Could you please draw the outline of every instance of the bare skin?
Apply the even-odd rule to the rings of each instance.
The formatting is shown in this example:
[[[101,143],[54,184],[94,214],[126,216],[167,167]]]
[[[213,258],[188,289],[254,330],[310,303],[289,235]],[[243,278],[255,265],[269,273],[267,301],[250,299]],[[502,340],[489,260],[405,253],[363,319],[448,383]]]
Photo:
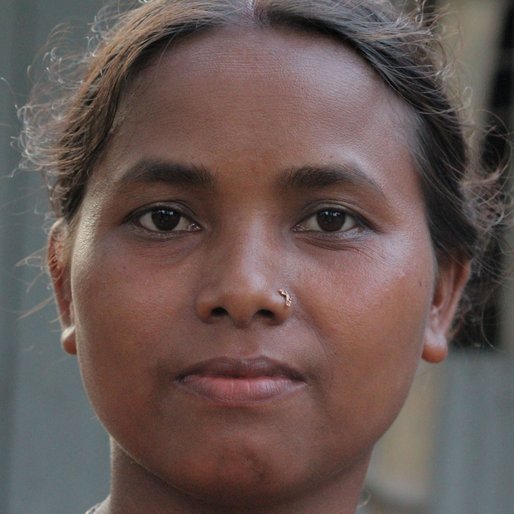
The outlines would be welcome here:
[[[96,412],[112,437],[113,475],[111,494],[98,510],[99,514],[174,513],[354,514],[373,445],[395,419],[405,399],[420,358],[439,363],[447,353],[446,335],[469,272],[467,264],[435,262],[420,188],[407,141],[412,114],[350,49],[322,37],[285,31],[224,29],[191,38],[168,51],[140,74],[125,96],[118,129],[90,180],[74,232],[67,235],[62,223],[55,227],[50,243],[50,260],[63,326],[63,346],[68,353],[77,354],[86,387]],[[279,288],[291,294],[292,306],[287,306]]]

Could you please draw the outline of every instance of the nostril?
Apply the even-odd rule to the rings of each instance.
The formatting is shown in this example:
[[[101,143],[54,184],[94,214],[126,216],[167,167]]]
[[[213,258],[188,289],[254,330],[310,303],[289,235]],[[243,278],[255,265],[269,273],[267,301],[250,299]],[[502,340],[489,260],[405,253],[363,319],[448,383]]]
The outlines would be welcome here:
[[[273,319],[275,316],[273,312],[269,310],[266,309],[262,309],[258,311],[258,314],[263,317],[269,319]]]
[[[211,311],[213,316],[217,317],[221,317],[227,315],[228,315],[228,313],[225,309],[221,307],[216,307],[218,308],[215,308]]]
[[[211,314],[215,317],[221,317],[229,315],[228,311],[224,308],[222,307],[218,307],[213,309],[212,308]],[[274,313],[270,310],[266,309],[262,309],[257,312],[257,315],[267,319],[272,319],[275,317]]]

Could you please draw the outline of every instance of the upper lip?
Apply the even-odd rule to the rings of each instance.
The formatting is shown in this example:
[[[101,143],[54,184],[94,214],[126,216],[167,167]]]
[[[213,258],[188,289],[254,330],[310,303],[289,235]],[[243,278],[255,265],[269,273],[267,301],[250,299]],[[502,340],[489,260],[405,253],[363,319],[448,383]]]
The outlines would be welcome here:
[[[192,375],[217,376],[231,378],[283,377],[298,381],[305,381],[305,377],[300,372],[281,362],[270,358],[261,356],[254,358],[241,358],[219,357],[199,362],[187,368],[178,374],[178,379],[180,380]]]

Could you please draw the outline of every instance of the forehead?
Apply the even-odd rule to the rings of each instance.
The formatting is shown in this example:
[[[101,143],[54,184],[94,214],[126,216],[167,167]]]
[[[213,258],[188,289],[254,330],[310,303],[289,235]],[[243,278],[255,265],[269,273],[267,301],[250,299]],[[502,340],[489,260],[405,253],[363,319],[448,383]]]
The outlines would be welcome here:
[[[357,105],[343,101],[347,99],[356,100],[358,95],[361,104],[367,106],[365,112],[380,108],[389,107],[389,113],[392,117],[396,111],[406,114],[409,110],[383,82],[370,66],[350,48],[328,36],[285,28],[222,28],[188,36],[157,53],[138,75],[128,93],[129,97],[138,95],[138,104],[146,98],[167,96],[171,107],[192,108],[192,103],[204,108],[213,103],[230,101],[232,108],[242,96],[250,100],[253,95],[253,102],[248,102],[247,108],[255,107],[262,111],[266,102],[276,104],[297,102],[298,106],[304,108],[308,102],[330,95],[337,104],[339,114],[350,114],[343,112],[349,103],[351,110]],[[195,93],[204,94],[205,103],[199,105]],[[277,85],[287,87],[287,97],[277,89]],[[130,104],[130,110],[135,114],[134,106]],[[330,112],[318,112],[329,117]]]
[[[142,149],[153,157],[166,159],[171,157],[217,168],[221,157],[236,159],[249,155],[285,168],[315,160],[337,160],[343,150],[346,159],[383,159],[411,161],[407,137],[413,124],[410,110],[382,81],[369,65],[350,48],[329,37],[290,29],[252,28],[215,29],[187,37],[155,55],[136,77],[124,95],[117,121],[117,127],[109,152],[118,161],[125,161]]]
[[[226,27],[210,29],[204,32],[189,35],[177,42],[172,42],[154,55],[143,68],[136,83],[152,81],[159,76],[163,78],[172,76],[178,85],[192,85],[205,78],[209,73],[212,86],[222,85],[224,89],[233,85],[237,87],[244,85],[246,90],[256,92],[266,85],[269,78],[278,79],[296,87],[290,90],[291,95],[298,93],[298,88],[305,89],[305,80],[319,88],[319,78],[326,80],[330,78],[340,81],[343,75],[347,77],[346,84],[352,81],[366,82],[370,88],[382,88],[382,82],[372,69],[349,47],[332,37],[285,27],[272,28],[252,27]],[[228,75],[233,79],[229,82],[224,81]]]

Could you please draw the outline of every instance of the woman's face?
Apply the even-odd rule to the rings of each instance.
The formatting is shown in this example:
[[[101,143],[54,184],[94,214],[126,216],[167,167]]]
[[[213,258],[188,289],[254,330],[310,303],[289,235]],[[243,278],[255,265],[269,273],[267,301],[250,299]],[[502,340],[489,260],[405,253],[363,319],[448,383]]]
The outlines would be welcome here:
[[[408,110],[352,51],[329,39],[287,31],[225,29],[190,38],[159,57],[137,77],[123,99],[115,132],[89,183],[66,259],[53,239],[52,249],[60,260],[61,275],[54,273],[65,330],[64,345],[70,353],[77,351],[85,384],[93,405],[123,458],[181,491],[202,497],[256,499],[291,496],[363,475],[372,446],[399,413],[421,355],[435,362],[445,355],[444,337],[456,300],[455,270],[437,272],[420,188],[407,140],[415,125]],[[289,292],[293,304],[288,308],[280,288]]]

